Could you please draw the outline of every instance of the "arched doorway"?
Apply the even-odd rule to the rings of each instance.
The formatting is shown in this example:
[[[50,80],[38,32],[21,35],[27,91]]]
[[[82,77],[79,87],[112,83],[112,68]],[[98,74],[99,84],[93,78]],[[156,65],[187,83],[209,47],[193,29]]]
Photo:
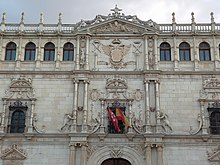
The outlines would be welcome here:
[[[110,158],[112,159],[108,159],[101,163],[103,164],[100,165],[130,165],[132,164],[128,161],[124,159],[120,158]]]

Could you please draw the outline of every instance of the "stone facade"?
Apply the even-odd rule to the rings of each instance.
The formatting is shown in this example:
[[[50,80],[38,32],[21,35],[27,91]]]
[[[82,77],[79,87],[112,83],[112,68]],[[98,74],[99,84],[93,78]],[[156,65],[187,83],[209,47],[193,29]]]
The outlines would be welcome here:
[[[82,20],[75,24],[62,24],[61,13],[57,24],[44,24],[42,13],[39,24],[25,24],[23,13],[20,24],[11,24],[4,22],[7,15],[3,14],[0,30],[0,84],[1,108],[0,133],[1,155],[0,164],[9,165],[102,165],[105,160],[122,158],[134,165],[220,165],[219,146],[220,140],[218,131],[219,121],[214,128],[210,121],[213,114],[219,112],[220,86],[220,50],[220,24],[215,23],[213,13],[211,13],[211,23],[203,24],[197,24],[192,12],[192,22],[188,24],[177,24],[173,13],[171,24],[157,24],[151,20],[143,21],[134,16],[123,14],[117,5],[108,16],[98,15],[92,20],[86,21]],[[116,104],[124,108],[131,127],[123,127],[123,133],[111,133],[109,115],[107,108]],[[23,129],[20,133],[12,132],[13,116],[16,110],[25,116]],[[70,43],[74,45],[74,60],[64,60],[64,43]],[[53,43],[55,47],[55,55],[54,60],[45,60],[45,47],[46,43]],[[34,60],[26,60],[26,45],[30,42],[36,44]],[[180,46],[183,42],[189,44],[190,60],[181,60]],[[16,44],[16,55],[15,59],[6,60],[8,42]],[[201,60],[200,43],[205,43],[209,45],[208,54],[211,59]],[[170,60],[162,60],[162,43],[168,43],[170,47]]]

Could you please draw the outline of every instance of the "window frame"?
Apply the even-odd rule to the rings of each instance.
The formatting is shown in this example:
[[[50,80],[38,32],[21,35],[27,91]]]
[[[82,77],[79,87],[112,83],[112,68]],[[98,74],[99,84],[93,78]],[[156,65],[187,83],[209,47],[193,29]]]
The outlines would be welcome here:
[[[64,44],[63,49],[63,61],[74,61],[74,45],[72,43],[68,42]],[[65,58],[66,55],[64,54],[67,53],[67,58]]]
[[[211,61],[211,57],[210,46],[207,42],[201,42],[199,45],[199,60],[202,61]],[[208,53],[208,57],[207,55]]]
[[[24,61],[35,61],[36,53],[36,45],[32,42],[30,42],[26,44],[25,49],[25,54]],[[29,51],[29,59],[27,55],[27,54]],[[30,47],[27,46],[31,45],[30,46]],[[32,46],[34,47],[31,47]],[[32,54],[33,53],[35,54]]]
[[[165,42],[164,42],[160,44],[160,61],[171,61],[171,47],[169,43]]]
[[[15,61],[16,59],[16,52],[17,46],[14,42],[10,42],[6,45],[5,52],[5,61]]]
[[[182,61],[191,61],[191,57],[190,46],[187,42],[182,42],[181,44],[180,42],[179,49],[179,60]]]
[[[51,42],[49,42],[45,44],[44,49],[44,61],[54,61],[55,59],[55,45]]]

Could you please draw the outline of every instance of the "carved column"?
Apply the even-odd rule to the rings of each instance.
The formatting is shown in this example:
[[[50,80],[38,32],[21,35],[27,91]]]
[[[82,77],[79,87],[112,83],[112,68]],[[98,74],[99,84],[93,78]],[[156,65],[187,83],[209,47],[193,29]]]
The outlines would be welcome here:
[[[20,67],[21,62],[21,58],[22,52],[21,53],[22,49],[22,35],[21,37],[20,35],[19,40],[18,53],[16,59],[16,68],[19,69]]]
[[[57,56],[55,56],[55,66],[57,70],[60,66],[60,61],[61,57],[60,59],[61,55],[60,44],[60,36],[58,36],[57,47]]]
[[[105,129],[104,122],[104,112],[105,100],[103,99],[99,100],[101,101],[101,110],[100,123],[101,121],[100,132],[103,133],[104,133]]]
[[[84,80],[84,98],[83,113],[83,126],[82,130],[83,132],[87,132],[87,121],[88,107],[88,87],[89,81],[88,80]]]
[[[200,110],[202,122],[202,134],[208,134],[208,132],[206,122],[207,124],[205,117],[204,104],[205,106],[205,100],[201,99],[200,102]]]
[[[31,105],[30,118],[28,130],[27,132],[29,133],[33,133],[33,121],[34,115],[35,105],[35,101],[33,101],[32,100]]]
[[[161,144],[156,144],[157,151],[158,159],[158,165],[163,165],[163,145]]]
[[[197,54],[197,53],[196,49],[197,51],[196,44],[196,39],[194,35],[193,37],[193,47],[194,61],[194,69],[196,72],[199,68],[199,65],[198,64],[199,58]]]
[[[152,144],[148,144],[150,143],[146,144],[145,145],[145,154],[146,162],[145,160],[146,164],[144,165],[152,165],[152,163],[151,156],[152,158],[151,153]]]
[[[75,69],[78,70],[79,70],[79,60],[80,46],[80,36],[77,36],[76,50],[76,65]]]
[[[156,92],[155,90],[156,98],[156,131],[157,133],[161,133],[162,129],[161,131],[161,125],[159,115],[160,117],[160,106],[159,91],[159,84],[160,84],[158,80],[156,80],[154,81],[155,85],[155,88]]]
[[[0,46],[1,44],[0,49],[0,60],[4,60],[3,49],[3,35],[1,35],[0,42]]]
[[[76,132],[77,118],[77,114],[78,100],[78,85],[79,81],[74,79],[73,81],[74,85],[74,94],[73,109],[73,113],[72,111],[73,119],[73,130],[71,131]]]
[[[176,70],[177,72],[178,68],[178,64],[179,58],[177,54],[176,45],[176,36],[173,37],[174,53],[173,52],[174,56],[173,59],[174,57],[173,61],[174,59],[174,70]],[[172,61],[172,56],[171,59]]]
[[[151,132],[150,117],[150,111],[149,96],[149,85],[150,81],[146,80],[144,81],[145,87],[145,128],[146,126],[145,130],[145,133],[147,133]]]
[[[129,108],[129,125],[131,125],[132,121],[131,122],[132,119],[132,115],[131,117],[132,111],[132,100],[129,100],[128,104]],[[132,133],[133,131],[134,130],[130,127],[128,127],[128,133]]]
[[[81,146],[81,160],[80,158],[81,162],[81,165],[86,165],[87,163],[87,150],[88,144],[86,143],[82,143]]]
[[[158,36],[154,36],[154,50],[155,64],[155,69],[158,70],[158,55],[157,42]]]
[[[88,35],[86,38],[86,51],[85,64],[85,69],[88,70],[89,70],[89,51],[90,47],[89,46],[90,42],[90,38]]]
[[[69,164],[72,165],[76,165],[76,144],[74,143],[72,144],[70,144],[70,156],[69,159],[70,157]]]
[[[214,58],[215,62],[214,60],[215,64],[215,70],[219,68],[219,57],[217,51],[216,42],[216,38],[213,34],[213,46]]]
[[[38,47],[36,61],[36,67],[35,65],[36,69],[38,69],[40,68],[41,54],[41,36],[39,36],[38,41]]]
[[[148,57],[148,38],[145,34],[144,39],[144,56],[145,60],[144,69],[149,70]]]
[[[3,110],[1,116],[1,120],[0,133],[4,133],[5,123],[5,119],[6,107],[7,103],[4,99],[3,104]]]

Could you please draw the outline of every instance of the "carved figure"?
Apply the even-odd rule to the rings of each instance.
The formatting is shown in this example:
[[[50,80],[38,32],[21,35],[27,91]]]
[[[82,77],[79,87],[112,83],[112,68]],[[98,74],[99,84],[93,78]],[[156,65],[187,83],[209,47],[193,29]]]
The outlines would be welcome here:
[[[162,128],[163,128],[165,132],[171,131],[172,133],[173,130],[170,124],[168,117],[168,115],[162,112],[160,112],[160,114],[158,118],[159,119],[161,120]],[[168,129],[169,127],[169,131]]]
[[[72,125],[72,121],[74,118],[72,114],[65,114],[64,119],[64,124],[61,128],[61,130],[64,130],[64,128],[67,128],[67,130],[70,130]]]

